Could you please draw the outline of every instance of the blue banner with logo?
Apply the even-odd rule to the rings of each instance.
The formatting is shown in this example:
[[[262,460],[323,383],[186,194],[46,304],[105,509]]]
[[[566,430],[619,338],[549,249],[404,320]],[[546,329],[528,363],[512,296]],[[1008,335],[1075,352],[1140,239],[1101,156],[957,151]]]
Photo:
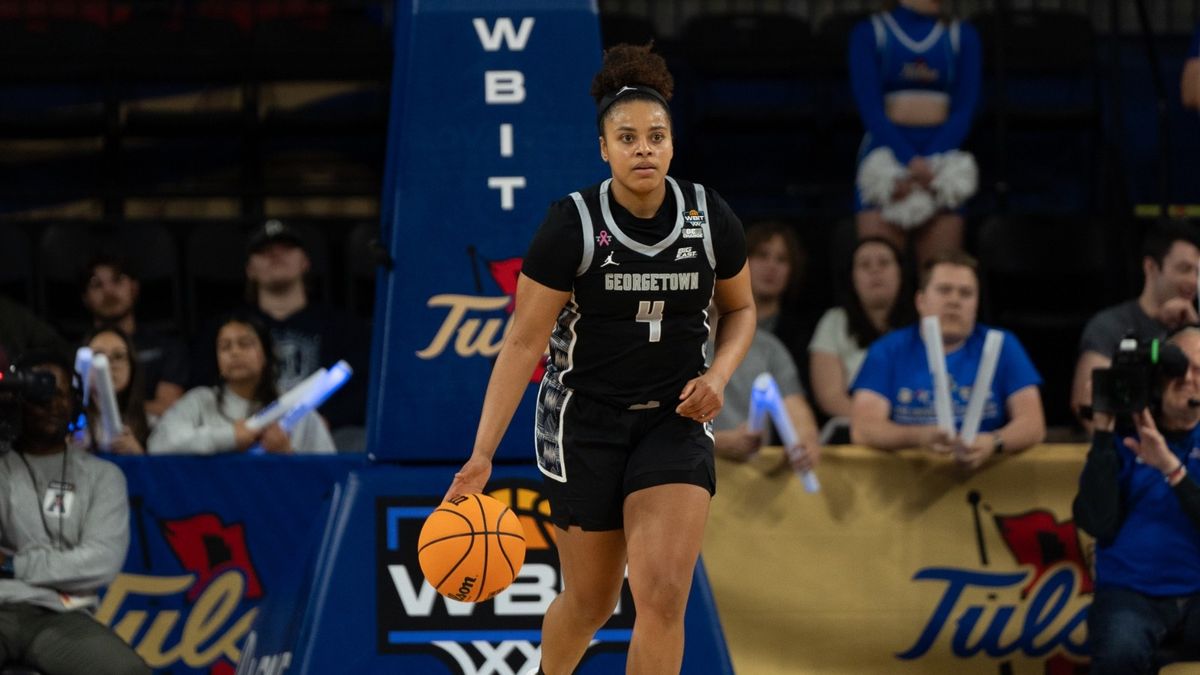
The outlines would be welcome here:
[[[562,585],[540,474],[533,468],[497,467],[488,493],[511,506],[521,520],[528,541],[526,560],[514,584],[491,601],[472,605],[445,599],[423,580],[416,558],[418,530],[450,481],[454,467],[426,468],[371,465],[362,456],[230,456],[210,457],[112,457],[127,476],[131,510],[131,545],[124,569],[104,594],[96,617],[132,645],[155,671],[177,675],[407,673],[435,674],[520,673],[539,660],[541,616]],[[688,607],[685,674],[732,673],[706,574],[699,568]],[[613,618],[599,633],[579,672],[585,674],[622,672],[635,613],[627,586]]]
[[[608,175],[599,157],[594,104],[587,93],[601,56],[595,0],[403,0],[398,3],[392,98],[382,211],[384,239],[396,266],[379,281],[368,419],[368,448],[376,457],[461,462],[469,454],[488,376],[509,322],[520,261],[549,204]],[[536,387],[532,384],[497,455],[501,458],[532,458],[533,399]]]
[[[302,582],[298,576],[319,545],[313,539],[325,530],[322,512],[328,509],[329,498],[351,470],[368,466],[363,456],[249,456],[209,457],[108,457],[119,465],[127,477],[131,518],[131,545],[123,571],[105,592],[96,617],[128,642],[157,673],[233,675],[248,634],[265,600],[293,596]]]
[[[440,596],[424,579],[418,564],[416,540],[425,517],[434,509],[455,468],[372,467],[352,473],[336,496],[322,536],[321,553],[296,596],[272,597],[264,606],[251,635],[240,673],[255,673],[263,665],[289,663],[288,673],[388,673],[524,675],[540,662],[540,626],[546,608],[561,589],[561,575],[541,476],[532,468],[496,467],[487,493],[508,505],[520,518],[527,540],[526,560],[513,584],[491,601],[475,604],[458,602]],[[703,566],[697,569],[685,620],[687,629],[683,673],[707,675],[733,672]],[[577,673],[591,675],[623,672],[634,619],[633,599],[626,584],[614,616],[596,635]],[[299,613],[299,630],[288,631]]]

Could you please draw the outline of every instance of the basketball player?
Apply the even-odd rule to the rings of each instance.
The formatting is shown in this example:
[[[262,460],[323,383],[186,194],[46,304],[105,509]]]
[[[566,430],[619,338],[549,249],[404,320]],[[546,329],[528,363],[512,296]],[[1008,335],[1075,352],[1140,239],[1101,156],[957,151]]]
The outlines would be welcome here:
[[[899,202],[914,190],[929,190],[937,184],[953,182],[950,176],[937,177],[931,156],[959,149],[966,137],[980,96],[981,62],[979,38],[973,26],[941,17],[941,0],[887,0],[883,11],[858,24],[852,31],[849,53],[852,88],[866,133],[860,153],[860,163],[877,148],[889,148],[904,173],[895,182],[891,200]],[[882,237],[904,251],[908,231],[912,231],[919,265],[936,252],[962,247],[964,218],[958,212],[940,207],[922,222],[905,223],[890,222],[879,207],[865,203],[861,188],[856,194],[857,229],[859,237]]]
[[[756,326],[741,223],[715,191],[667,175],[674,151],[669,105],[674,83],[663,59],[644,46],[619,45],[609,50],[590,90],[597,103],[600,155],[611,166],[611,178],[553,203],[523,262],[513,322],[490,379],[472,455],[450,485],[447,498],[484,490],[494,453],[549,339],[551,356],[539,392],[536,432],[537,463],[545,478],[565,587],[549,607],[543,623],[541,672],[550,675],[572,673],[596,631],[609,619],[619,597],[626,565],[637,614],[628,656],[628,673],[678,673],[682,663],[685,607],[715,485],[712,422],[722,407],[725,385],[748,349]],[[721,311],[711,365],[705,369],[705,347],[710,297]]]

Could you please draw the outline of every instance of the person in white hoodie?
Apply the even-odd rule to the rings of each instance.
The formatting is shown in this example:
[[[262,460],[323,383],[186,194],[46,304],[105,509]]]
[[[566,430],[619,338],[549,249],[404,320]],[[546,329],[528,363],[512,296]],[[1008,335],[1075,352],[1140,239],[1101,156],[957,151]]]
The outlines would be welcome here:
[[[118,467],[83,450],[68,446],[67,433],[81,410],[78,391],[73,391],[70,365],[49,354],[29,354],[17,361],[23,370],[52,374],[55,388],[8,401],[5,405],[19,409],[20,427],[10,451],[0,456],[0,665],[25,665],[48,675],[149,675],[150,669],[126,642],[89,615],[98,602],[98,590],[112,581],[123,566],[129,543],[128,500],[124,476]]]
[[[277,423],[256,432],[247,427],[245,420],[278,398],[276,379],[277,362],[269,332],[260,320],[247,313],[236,313],[221,323],[215,343],[220,380],[216,386],[192,388],[164,414],[148,440],[148,454],[208,454],[245,451],[258,443],[266,452],[283,454],[300,453],[335,453],[334,443],[324,422],[315,412],[305,415],[290,432],[285,432]]]

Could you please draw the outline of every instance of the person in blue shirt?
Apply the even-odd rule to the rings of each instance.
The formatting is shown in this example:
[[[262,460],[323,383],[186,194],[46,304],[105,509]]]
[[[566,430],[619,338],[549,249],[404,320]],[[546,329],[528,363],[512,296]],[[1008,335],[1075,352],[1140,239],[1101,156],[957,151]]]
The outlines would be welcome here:
[[[851,442],[886,450],[918,447],[953,456],[966,469],[976,469],[996,453],[1019,451],[1041,442],[1046,432],[1039,386],[1042,380],[1016,336],[1003,330],[1004,340],[977,436],[970,445],[937,428],[932,379],[918,324],[890,332],[873,343],[852,386]],[[958,251],[934,255],[922,270],[915,304],[921,317],[938,316],[942,333],[956,429],[960,429],[980,361],[988,327],[976,323],[979,289],[976,260]]]
[[[978,34],[970,24],[944,18],[940,0],[901,0],[885,2],[883,11],[856,25],[850,37],[849,60],[852,89],[866,133],[861,149],[855,208],[858,237],[884,237],[904,251],[908,231],[912,231],[919,264],[938,251],[961,248],[963,238],[963,217],[955,210],[974,192],[978,181],[977,169],[970,155],[959,150],[967,135],[980,97],[981,52]]]
[[[1156,652],[1167,638],[1179,639],[1185,648],[1200,648],[1200,485],[1189,474],[1200,471],[1200,406],[1193,405],[1200,397],[1200,328],[1186,327],[1167,340],[1182,351],[1174,372],[1166,372],[1159,402],[1133,416],[1136,432],[1127,435],[1115,433],[1114,415],[1098,411],[1094,414],[1095,430],[1073,507],[1075,524],[1096,538],[1094,599],[1087,616],[1093,675],[1157,673]]]
[[[1181,99],[1184,107],[1195,110],[1200,110],[1200,24],[1197,24],[1181,75]]]

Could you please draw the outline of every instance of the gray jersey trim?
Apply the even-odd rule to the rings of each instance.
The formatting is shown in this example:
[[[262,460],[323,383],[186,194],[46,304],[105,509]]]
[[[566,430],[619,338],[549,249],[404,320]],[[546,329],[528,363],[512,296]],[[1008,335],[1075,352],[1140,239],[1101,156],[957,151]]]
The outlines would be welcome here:
[[[609,186],[613,179],[606,179],[600,186],[600,206],[605,225],[610,228],[615,238],[628,248],[634,251],[650,257],[656,256],[676,241],[683,229],[683,211],[687,208],[679,185],[668,175],[666,180],[673,190],[675,195],[678,208],[674,227],[671,233],[665,238],[653,246],[644,245],[626,236],[617,225],[612,217],[609,201]]]
[[[716,266],[716,260],[713,245],[712,231],[710,225],[710,219],[706,199],[706,194],[703,186],[697,183],[694,186],[696,194],[697,208],[704,218],[701,226],[703,230],[703,242],[706,255],[710,266],[715,272]]]
[[[583,245],[581,260],[576,275],[580,276],[584,274],[590,266],[594,255],[594,229],[589,210],[580,192],[572,192],[571,196],[579,213],[582,227]]]

